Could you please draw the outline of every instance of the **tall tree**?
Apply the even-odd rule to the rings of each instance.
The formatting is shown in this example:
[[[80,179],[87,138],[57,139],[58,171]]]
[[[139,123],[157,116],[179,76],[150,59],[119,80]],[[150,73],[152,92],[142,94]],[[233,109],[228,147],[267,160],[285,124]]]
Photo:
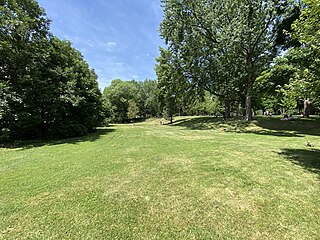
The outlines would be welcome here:
[[[38,114],[34,114],[34,111],[31,106],[35,102],[31,99],[37,97],[31,89],[33,85],[32,83],[34,78],[37,73],[36,69],[41,63],[42,57],[45,57],[43,48],[47,45],[49,34],[49,21],[46,17],[43,9],[39,7],[35,1],[31,0],[22,1],[16,0],[6,1],[2,0],[0,3],[0,13],[1,11],[0,23],[0,93],[2,109],[0,118],[0,122],[2,133],[9,138],[16,134],[27,135],[37,135],[33,123],[37,124],[41,121]]]
[[[91,70],[79,52],[73,48],[69,42],[61,41],[53,36],[49,31],[49,22],[44,11],[35,0],[1,0],[0,5],[1,14],[0,23],[0,128],[2,139],[31,138],[50,136],[69,137],[84,134],[100,124],[103,118],[103,111],[100,92],[98,88],[97,77],[93,70]]]
[[[283,1],[266,0],[219,0],[215,1],[203,0],[190,1],[184,0],[162,0],[164,11],[164,19],[161,24],[160,31],[161,35],[165,40],[170,51],[175,52],[175,55],[183,62],[184,75],[191,82],[200,87],[211,86],[207,90],[217,95],[221,94],[228,100],[230,92],[243,91],[245,95],[246,115],[247,120],[252,120],[252,89],[256,78],[265,68],[273,57],[273,42],[275,38],[275,25],[279,16],[277,9],[280,8]]]
[[[159,95],[159,99],[163,109],[163,113],[165,117],[169,118],[171,124],[173,121],[173,117],[179,110],[182,106],[182,102],[186,101],[194,94],[190,88],[190,83],[186,81],[186,78],[184,78],[182,73],[179,59],[175,58],[173,55],[173,53],[164,48],[160,48],[160,55],[157,59],[157,64],[155,68],[157,74],[158,80]]]

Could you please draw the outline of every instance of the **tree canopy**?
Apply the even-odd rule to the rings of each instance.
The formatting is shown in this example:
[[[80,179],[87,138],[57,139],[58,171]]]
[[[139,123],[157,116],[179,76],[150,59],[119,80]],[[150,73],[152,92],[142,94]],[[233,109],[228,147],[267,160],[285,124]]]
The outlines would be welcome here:
[[[158,99],[158,86],[157,81],[153,80],[146,80],[143,82],[138,82],[134,80],[130,81],[123,81],[119,79],[114,79],[109,86],[105,88],[103,92],[104,100],[107,106],[107,116],[111,122],[127,122],[130,120],[137,118],[157,117],[161,115],[160,111],[160,107]]]
[[[203,94],[207,91],[221,99],[224,103],[224,113],[227,119],[230,115],[230,109],[236,104],[245,110],[244,115],[246,120],[251,120],[253,112],[257,107],[268,108],[276,106],[276,101],[287,101],[279,98],[288,95],[284,88],[292,89],[289,84],[293,69],[297,69],[297,60],[294,53],[298,48],[302,51],[300,55],[315,60],[318,41],[317,36],[319,16],[317,1],[307,0],[304,5],[298,0],[261,0],[257,1],[249,0],[219,0],[215,1],[201,0],[192,1],[182,0],[161,0],[164,11],[164,18],[160,27],[160,35],[166,41],[167,49],[160,51],[160,56],[158,60],[157,73],[159,79],[167,79],[167,83],[174,82],[184,83],[187,89],[194,89],[197,94]],[[315,83],[315,77],[311,77],[310,73],[315,74],[317,62],[301,61],[305,63],[304,77],[308,76],[309,81]],[[284,61],[274,62],[275,57],[285,54],[284,49],[291,53],[289,59],[292,68],[283,66]],[[267,95],[268,85],[279,94],[272,100],[262,101],[263,95]],[[271,67],[271,74],[281,74],[280,79],[275,79],[274,86],[266,80],[273,78],[268,71]],[[163,88],[169,95],[173,84],[168,84]],[[176,74],[169,74],[170,77],[164,78],[169,70],[168,64],[174,70],[170,70]],[[171,61],[164,61],[166,56],[170,56]],[[312,48],[314,52],[311,57],[310,52]],[[281,72],[281,68],[288,73]],[[173,78],[180,80],[169,80]],[[277,64],[281,63],[282,68]],[[279,83],[282,89],[278,88]]]
[[[102,122],[104,117],[101,94],[98,88],[97,76],[84,60],[80,52],[73,48],[70,42],[60,40],[49,31],[50,22],[46,16],[45,11],[33,0],[1,0],[0,5],[1,14],[0,23],[0,118],[1,140],[20,139],[46,137],[66,137],[82,135],[92,130]]]

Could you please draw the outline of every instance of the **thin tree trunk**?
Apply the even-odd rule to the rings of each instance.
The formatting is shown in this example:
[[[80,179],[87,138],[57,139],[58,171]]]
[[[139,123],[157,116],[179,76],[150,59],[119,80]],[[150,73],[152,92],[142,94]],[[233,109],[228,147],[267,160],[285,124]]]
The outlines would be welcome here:
[[[228,97],[226,95],[224,98],[224,109],[225,107],[224,115],[224,119],[226,122],[229,118],[230,120],[230,101]]]
[[[246,95],[246,110],[245,119],[246,121],[250,121],[253,119],[252,110],[252,93],[253,89],[254,73],[253,74],[254,70],[253,62],[250,55],[249,53],[247,57],[247,63],[248,71]]]
[[[244,117],[245,117],[246,111],[246,97],[244,94],[241,98],[241,116]]]
[[[307,100],[304,100],[304,104],[303,117],[310,117],[311,107],[311,103],[309,99],[305,99]]]

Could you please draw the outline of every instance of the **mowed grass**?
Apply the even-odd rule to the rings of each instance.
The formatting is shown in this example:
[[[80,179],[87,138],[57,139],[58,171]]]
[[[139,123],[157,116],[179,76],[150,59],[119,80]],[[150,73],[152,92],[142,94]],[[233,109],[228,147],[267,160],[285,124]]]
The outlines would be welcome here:
[[[160,125],[160,120],[155,119],[140,123],[110,126],[85,137],[58,141],[38,142],[26,142],[7,148],[0,148],[0,239],[269,239],[320,239],[320,119],[315,118],[288,122],[281,121],[277,118],[260,118],[252,123],[235,120],[226,123],[218,119],[207,117],[181,117],[172,125]]]

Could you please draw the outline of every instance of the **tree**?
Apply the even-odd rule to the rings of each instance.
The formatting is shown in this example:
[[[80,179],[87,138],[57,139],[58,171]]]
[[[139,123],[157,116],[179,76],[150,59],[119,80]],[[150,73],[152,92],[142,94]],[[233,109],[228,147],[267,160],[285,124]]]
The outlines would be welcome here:
[[[293,32],[291,35],[294,39],[300,43],[299,47],[290,48],[283,58],[283,59],[287,59],[285,66],[286,66],[293,70],[293,74],[285,85],[279,90],[283,95],[283,100],[282,98],[283,105],[290,106],[291,109],[296,107],[298,102],[303,102],[303,116],[309,117],[311,110],[311,104],[315,105],[319,102],[320,80],[320,72],[319,68],[320,54],[320,45],[319,22],[320,7],[318,1],[310,0],[306,0],[299,19],[295,21],[292,26]],[[277,64],[272,68],[276,68]]]
[[[134,119],[139,115],[140,111],[135,101],[133,100],[129,100],[128,103],[128,110],[127,115],[129,119]]]
[[[263,111],[267,111],[275,113],[279,113],[282,112],[282,108],[289,108],[288,104],[284,104],[283,99],[284,96],[283,91],[278,91],[282,88],[294,77],[297,71],[296,67],[292,63],[290,59],[286,57],[279,57],[275,59],[273,66],[268,69],[264,71],[257,79],[254,89],[254,100],[256,105],[258,109],[262,109]],[[284,101],[287,103],[289,101]],[[289,105],[292,106],[293,103]]]
[[[103,109],[101,99],[101,94],[98,88],[97,77],[94,72],[83,59],[82,55],[67,42],[55,38],[49,31],[49,21],[46,17],[44,10],[33,0],[7,0],[0,2],[1,17],[0,22],[0,103],[1,107],[0,114],[0,126],[2,140],[32,138],[52,136],[66,137],[84,134],[99,125],[103,118]]]
[[[44,11],[33,1],[0,1],[0,8],[1,15],[0,22],[0,101],[2,106],[1,110],[0,123],[3,138],[9,138],[16,134],[14,128],[23,128],[22,135],[26,135],[34,126],[28,121],[23,120],[28,119],[34,122],[39,122],[39,117],[28,112],[24,103],[25,98],[30,98],[33,93],[29,91],[30,81],[32,77],[34,66],[39,64],[39,61],[42,56],[43,50],[42,46],[46,44],[49,32],[49,21],[46,19]]]
[[[192,1],[182,0],[163,0],[162,2],[164,9],[164,18],[160,28],[160,33],[167,43],[169,51],[174,52],[173,56],[180,59],[184,77],[196,87],[201,87],[213,94],[225,98],[225,112],[228,112],[228,103],[233,94],[241,98],[241,91],[245,95],[246,115],[247,120],[252,120],[252,93],[253,85],[257,76],[266,68],[274,55],[273,49],[275,36],[275,24],[280,17],[277,10],[281,6],[281,1],[265,0],[219,0],[215,1],[203,0]]]
[[[155,68],[158,79],[159,99],[163,109],[163,114],[166,118],[170,119],[170,123],[174,122],[173,121],[173,116],[178,112],[181,107],[183,100],[193,95],[190,90],[188,97],[187,93],[189,89],[189,85],[183,77],[179,70],[180,68],[179,63],[176,58],[174,58],[171,52],[164,48],[160,48],[160,56],[156,60],[158,63]]]
[[[196,99],[192,102],[191,103],[186,110],[187,114],[190,115],[213,115],[218,116],[222,114],[224,110],[223,104],[221,100],[217,97],[213,95],[206,91],[203,98],[200,98]]]
[[[121,81],[120,79],[116,79],[111,82],[111,85],[105,88],[103,93],[105,97],[109,100],[112,106],[112,110],[113,114],[111,121],[118,122],[124,122],[128,121],[128,117],[127,113],[128,113],[129,102],[130,100],[134,100],[135,98],[138,94],[138,83],[134,81]]]
[[[320,72],[319,68],[320,54],[320,38],[319,23],[320,8],[319,1],[315,0],[305,0],[306,6],[302,11],[301,16],[293,25],[294,32],[294,36],[302,43],[302,52],[305,47],[310,55],[309,61],[303,61],[301,65],[306,67],[304,74],[306,81],[304,81],[303,88],[309,88],[309,93],[314,102],[319,100],[320,82]],[[304,116],[309,116],[310,112],[310,99],[305,97],[304,104]],[[305,65],[309,62],[308,66]]]
[[[138,83],[138,93],[136,97],[136,100],[140,110],[140,115],[145,119],[149,116],[158,116],[158,118],[161,114],[160,109],[160,105],[158,99],[159,92],[158,91],[158,82],[155,80],[146,80]]]
[[[281,50],[286,50],[290,48],[296,47],[300,47],[302,45],[301,44],[296,38],[292,36],[293,31],[292,24],[300,17],[302,4],[300,0],[295,0],[293,1],[282,1],[282,3],[278,9],[277,10],[278,14],[282,16],[278,21],[276,25],[275,31],[276,31],[275,47],[280,49]]]
[[[104,118],[104,111],[101,92],[98,87],[97,76],[95,73],[83,59],[81,53],[72,47],[70,42],[66,41],[62,41],[56,38],[52,38],[51,41],[52,46],[49,59],[47,59],[43,77],[50,86],[46,85],[45,92],[49,92],[46,99],[44,95],[42,104],[44,112],[47,119],[45,128],[51,129],[53,135],[55,134],[68,136],[73,135],[82,135],[92,130],[103,122]]]
[[[315,69],[318,61],[320,60],[319,55],[317,56],[312,49],[302,46],[302,47],[289,50],[285,57],[289,59],[290,64],[294,69],[295,71],[293,75],[280,91],[284,94],[285,98],[293,99],[297,102],[303,102],[303,116],[309,117],[311,110],[311,103],[316,104],[319,100],[319,92],[320,88],[319,75],[317,75],[317,69]]]
[[[133,118],[138,117],[146,119],[148,117],[159,117],[161,114],[159,99],[159,95],[158,82],[155,80],[146,80],[142,82],[138,82],[134,80],[130,81],[123,81],[119,79],[111,81],[111,85],[105,88],[103,94],[104,102],[107,108],[108,116],[109,120],[113,122],[127,122],[131,117]],[[128,116],[128,111],[130,113]]]

